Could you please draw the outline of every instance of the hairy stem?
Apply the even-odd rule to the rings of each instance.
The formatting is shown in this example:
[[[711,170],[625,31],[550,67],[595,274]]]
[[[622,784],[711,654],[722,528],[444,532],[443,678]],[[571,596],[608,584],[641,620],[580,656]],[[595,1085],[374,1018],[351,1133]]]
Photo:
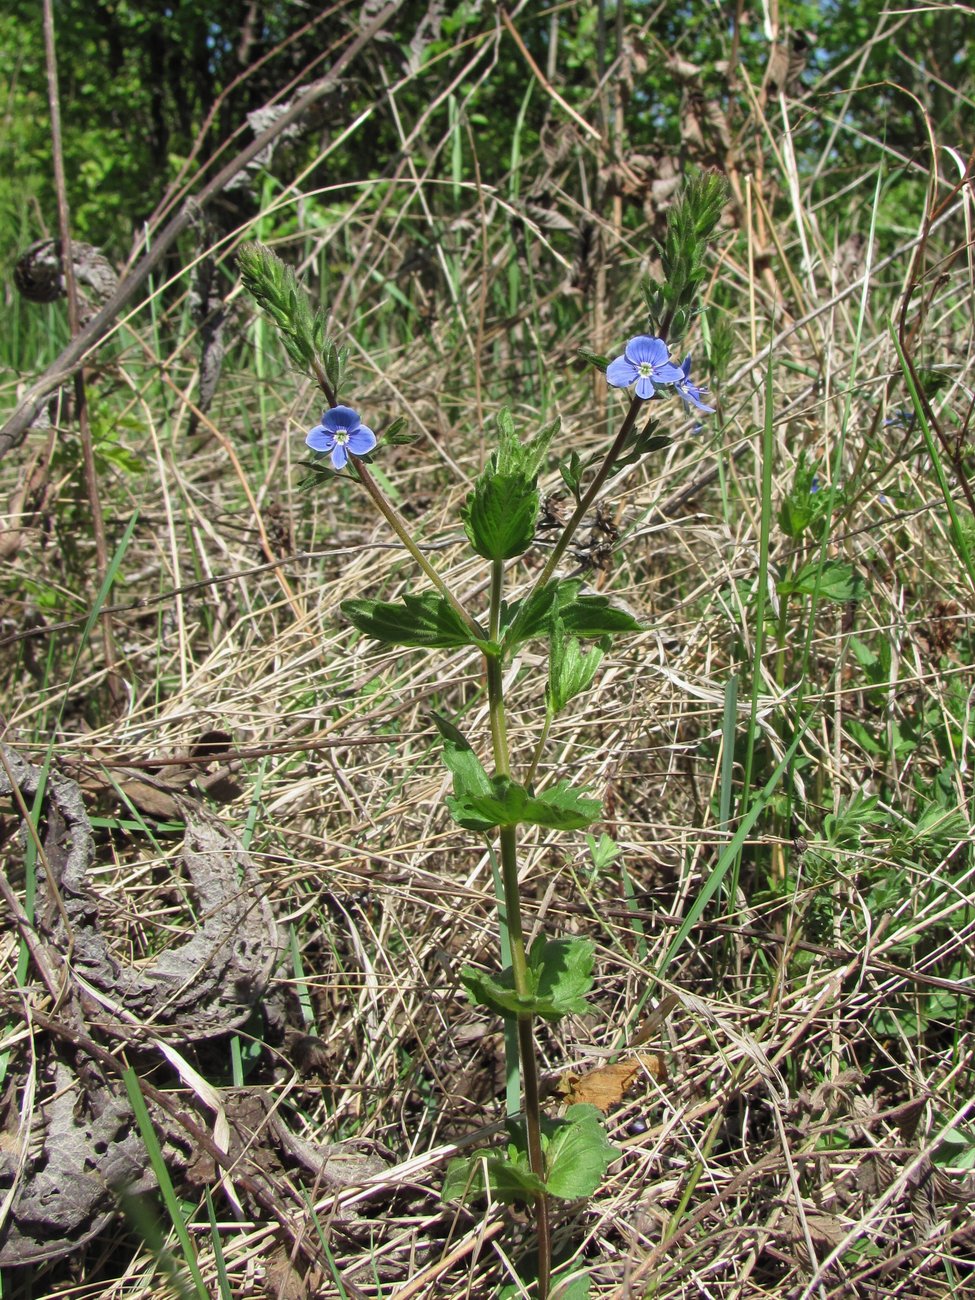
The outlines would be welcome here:
[[[314,374],[316,381],[324,394],[330,407],[334,407],[338,404],[336,392],[332,387],[327,378],[324,367],[317,359],[313,359],[311,363],[311,368]]]
[[[483,630],[457,599],[414,542],[405,523],[372,476],[364,462],[353,454],[348,457],[354,467],[364,488],[376,507],[390,525],[396,535],[424,573],[448,602],[470,631],[480,640],[486,640]]]
[[[637,418],[644,399],[634,396],[620,429],[604,460],[567,524],[534,585],[532,594],[542,588],[551,578],[572,538],[605,482],[621,452]]]
[[[524,783],[526,787],[530,789],[534,781],[538,766],[545,747],[550,729],[555,716],[549,703],[546,703],[546,711],[545,718]]]
[[[505,826],[499,830],[501,869],[505,913],[510,945],[512,975],[516,993],[525,999],[531,995],[518,878],[516,826]],[[517,1016],[519,1054],[524,1093],[524,1112],[530,1167],[537,1177],[544,1180],[545,1171],[541,1137],[541,1114],[538,1067],[532,1014]],[[501,656],[485,656],[492,739],[496,772],[510,778],[510,756],[507,738]],[[551,1271],[551,1240],[547,1197],[544,1193],[535,1198],[536,1227],[538,1242],[538,1294],[541,1300],[548,1300]],[[490,591],[490,631],[492,640],[498,640],[503,583],[503,561],[493,561]]]

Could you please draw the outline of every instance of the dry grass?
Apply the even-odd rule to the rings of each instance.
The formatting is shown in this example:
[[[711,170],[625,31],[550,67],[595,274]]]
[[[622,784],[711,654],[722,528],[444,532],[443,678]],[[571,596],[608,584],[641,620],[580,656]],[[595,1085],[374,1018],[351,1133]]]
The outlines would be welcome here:
[[[882,423],[907,401],[886,319],[912,283],[917,364],[947,364],[950,386],[937,400],[946,427],[964,437],[972,387],[971,274],[964,193],[915,261],[924,212],[903,214],[916,233],[878,232],[901,249],[871,264],[867,234],[874,176],[832,202],[811,206],[769,104],[757,103],[752,147],[766,162],[723,239],[712,288],[733,286],[735,351],[718,421],[618,480],[606,501],[618,538],[594,528],[595,581],[643,615],[650,630],[615,644],[593,692],[552,730],[540,774],[568,773],[600,795],[619,859],[597,870],[583,835],[525,834],[521,856],[530,925],[596,940],[598,980],[592,1013],[545,1030],[545,1071],[586,1073],[638,1045],[651,1062],[608,1116],[621,1155],[598,1196],[559,1215],[555,1241],[603,1297],[946,1297],[971,1293],[971,1177],[945,1160],[946,1138],[975,1151],[970,969],[975,926],[970,848],[971,585],[955,553],[932,464],[915,430]],[[172,1162],[177,1189],[198,1210],[189,1229],[211,1294],[222,1269],[233,1296],[495,1297],[530,1231],[516,1214],[443,1207],[437,1194],[447,1156],[498,1123],[504,1090],[504,1042],[496,1022],[465,1003],[459,966],[497,961],[490,854],[444,815],[445,781],[429,711],[461,716],[467,736],[487,735],[482,663],[476,654],[390,652],[355,639],[337,611],[343,598],[414,590],[416,577],[350,482],[308,495],[297,462],[315,400],[259,330],[263,379],[255,379],[242,315],[216,404],[190,433],[191,345],[180,342],[168,387],[151,364],[157,343],[130,320],[109,374],[92,381],[143,464],[135,476],[104,471],[112,544],[139,512],[110,600],[123,703],[113,708],[100,641],[80,636],[93,596],[91,545],[69,448],[33,432],[22,457],[0,466],[19,537],[2,571],[5,741],[38,762],[49,742],[56,767],[86,784],[97,824],[100,920],[122,958],[139,962],[188,933],[196,920],[172,862],[180,838],[131,781],[229,770],[218,816],[247,842],[284,936],[271,1026],[257,1018],[236,1039],[247,1069],[241,1088],[229,1039],[180,1049],[233,1108],[258,1093],[294,1136],[321,1148],[340,1141],[377,1163],[341,1191],[258,1139],[268,1196],[260,1203],[241,1189],[241,1216],[183,1155]],[[498,405],[509,400],[527,427],[561,413],[566,448],[603,436],[604,392],[565,363],[579,343],[612,349],[640,323],[633,287],[645,240],[601,222],[603,282],[581,297],[565,247],[536,226],[518,252],[527,292],[514,319],[497,309],[514,245],[503,191],[471,186],[448,221],[435,182],[404,173],[382,209],[351,189],[337,196],[324,234],[303,236],[303,264],[318,268],[341,251],[348,273],[329,288],[353,340],[354,401],[376,426],[405,411],[419,440],[378,460],[451,587],[477,602],[487,575],[465,554],[457,513]],[[856,608],[822,602],[810,627],[799,607],[783,631],[784,680],[771,642],[757,689],[755,788],[763,786],[794,735],[799,697],[806,721],[788,820],[774,802],[748,836],[736,898],[720,890],[676,953],[667,952],[735,828],[719,821],[727,681],[742,674],[736,735],[747,735],[762,499],[759,460],[766,340],[774,336],[774,506],[787,491],[800,450],[832,464],[853,488],[834,524],[829,553],[855,563],[869,582]],[[4,940],[8,1149],[33,1078],[36,1106],[55,1088],[50,1061],[74,1035],[90,1034],[212,1132],[213,1112],[141,1037],[100,1037],[97,1014],[49,1033],[56,1010],[29,969],[17,981],[14,931]],[[171,1295],[155,1255],[118,1221],[66,1262],[9,1279],[11,1296]],[[540,659],[528,648],[508,675],[515,754],[527,761],[541,720]],[[862,791],[880,796],[880,813],[856,839],[828,841],[823,822]],[[591,143],[578,136],[549,169],[555,212],[580,229],[570,173]],[[958,813],[946,841],[917,827],[939,769]],[[852,633],[875,652],[892,646],[882,708],[850,648]],[[409,338],[382,309],[375,285],[398,285],[419,310]],[[24,872],[15,810],[3,823],[8,879],[23,898]],[[33,453],[48,470],[43,493],[16,500],[19,478]],[[544,542],[509,574],[515,590],[540,563]],[[772,524],[772,561],[786,565],[793,543]],[[873,753],[848,725],[863,718],[878,730]],[[215,730],[230,738],[216,757],[197,748]],[[213,1234],[201,1197],[211,1187],[220,1230]],[[433,251],[414,273],[417,229]],[[800,141],[802,113],[781,103]]]

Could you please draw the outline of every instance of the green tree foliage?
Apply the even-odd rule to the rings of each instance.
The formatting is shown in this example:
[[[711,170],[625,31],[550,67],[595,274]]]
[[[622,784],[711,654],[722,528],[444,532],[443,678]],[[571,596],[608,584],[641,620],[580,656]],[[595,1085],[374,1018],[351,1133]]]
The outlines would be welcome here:
[[[645,195],[666,154],[679,162],[723,166],[734,153],[767,147],[752,108],[758,95],[774,117],[780,81],[791,97],[809,93],[814,112],[803,114],[795,145],[827,194],[855,168],[866,139],[884,139],[895,164],[927,149],[926,117],[947,143],[971,139],[975,52],[962,13],[948,8],[884,17],[850,0],[818,5],[790,0],[779,7],[778,45],[773,47],[759,11],[732,5],[694,6],[675,0],[653,9],[642,0],[627,0],[618,23],[615,4],[577,2],[518,15],[518,36],[559,97],[608,141],[609,152],[592,151],[557,180],[597,210],[619,194],[624,224],[637,228],[646,220]],[[295,84],[307,84],[322,73],[359,25],[359,4],[317,14],[277,0],[188,0],[163,7],[126,0],[62,0],[56,11],[66,166],[75,232],[120,255],[186,162],[191,178],[249,138],[245,116]],[[385,90],[396,85],[400,121],[414,123],[440,98],[410,149],[432,179],[474,182],[477,174],[465,122],[475,131],[481,179],[529,202],[537,220],[553,202],[542,175],[522,184],[521,165],[539,153],[550,162],[578,150],[577,129],[529,71],[525,55],[499,22],[493,6],[473,0],[441,7],[409,0],[396,13],[384,38],[368,45],[338,92],[325,99],[301,139],[288,146],[305,162],[359,114],[371,109],[369,128],[329,158],[327,181],[378,179],[391,175],[401,155],[402,138]],[[0,151],[0,253],[7,264],[16,247],[55,228],[41,17],[34,0],[12,0],[0,14],[0,75],[6,112]],[[703,142],[693,139],[695,114],[702,103],[724,122],[725,143],[705,114]],[[574,257],[578,235],[555,226],[549,236]],[[448,210],[459,194],[446,185],[428,198]],[[227,220],[235,225],[248,214],[245,194]],[[439,92],[459,77],[451,96]]]

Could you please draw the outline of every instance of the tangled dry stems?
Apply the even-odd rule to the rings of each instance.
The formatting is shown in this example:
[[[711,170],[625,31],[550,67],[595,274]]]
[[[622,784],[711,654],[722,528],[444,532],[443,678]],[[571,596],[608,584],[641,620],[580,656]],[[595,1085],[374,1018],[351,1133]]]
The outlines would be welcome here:
[[[743,278],[737,380],[724,391],[722,436],[681,436],[662,457],[625,474],[608,497],[615,537],[585,536],[573,563],[647,619],[648,632],[616,645],[583,709],[554,727],[538,779],[566,771],[601,795],[620,859],[598,872],[582,835],[527,834],[522,851],[526,905],[534,925],[597,940],[599,981],[592,1016],[572,1018],[542,1040],[553,1090],[566,1070],[586,1073],[638,1044],[657,1061],[610,1112],[621,1156],[593,1203],[566,1209],[556,1239],[604,1297],[962,1295],[972,1254],[968,1184],[931,1163],[945,1131],[971,1121],[972,1039],[965,1013],[945,1011],[944,1032],[910,1031],[908,1011],[937,989],[968,1009],[973,893],[964,842],[911,875],[885,915],[872,917],[858,882],[868,845],[825,880],[805,865],[799,834],[754,832],[737,898],[713,904],[670,962],[665,955],[731,834],[716,818],[727,677],[750,653],[760,514],[756,445],[768,318],[780,328],[775,364],[776,501],[785,493],[800,448],[830,458],[839,429],[847,432],[846,472],[863,456],[875,485],[850,504],[832,544],[873,578],[855,615],[862,639],[894,639],[900,664],[890,723],[970,682],[970,665],[952,655],[967,642],[970,605],[925,456],[905,437],[892,454],[873,436],[894,398],[897,369],[877,283],[878,312],[819,239],[822,275],[749,278],[729,239],[720,273]],[[290,1132],[320,1148],[345,1139],[382,1160],[383,1170],[339,1192],[282,1166],[266,1170],[284,1216],[220,1221],[220,1244],[234,1295],[495,1296],[527,1227],[496,1206],[474,1214],[439,1203],[443,1162],[458,1144],[494,1131],[505,1080],[499,1027],[464,1000],[459,966],[497,961],[490,855],[447,821],[430,709],[461,716],[468,736],[487,734],[479,656],[391,652],[354,641],[337,611],[343,598],[409,592],[416,579],[350,483],[310,496],[298,491],[300,439],[315,399],[279,367],[258,386],[247,369],[231,377],[188,449],[185,406],[165,422],[136,343],[116,363],[139,420],[143,474],[111,480],[116,541],[134,508],[140,515],[115,591],[112,627],[129,696],[121,714],[98,726],[108,671],[92,641],[69,674],[83,619],[40,637],[5,584],[6,737],[34,755],[51,735],[56,765],[87,779],[98,810],[121,819],[105,838],[96,885],[113,920],[115,950],[137,961],[178,940],[194,920],[169,871],[172,839],[141,827],[135,777],[224,770],[234,782],[220,814],[246,836],[289,948],[278,981],[287,1003],[285,1035],[264,1047],[253,1082],[287,1115]],[[588,379],[529,380],[535,346],[556,368],[588,334],[555,335],[545,302],[513,323],[492,318],[490,289],[505,266],[496,205],[477,192],[463,222],[487,238],[450,244],[454,259],[429,291],[436,312],[427,335],[383,352],[358,344],[355,403],[366,412],[409,412],[420,442],[381,461],[429,553],[456,592],[476,604],[486,577],[462,548],[456,510],[483,453],[486,427],[512,374],[519,421],[563,415],[566,445],[585,444],[601,430]],[[822,605],[806,653],[805,702],[817,719],[802,738],[799,790],[821,816],[874,779],[841,723],[863,699],[855,676],[830,671],[844,652],[844,610]],[[88,551],[67,472],[41,514],[23,511],[21,541],[6,566],[15,583],[36,582],[64,555],[66,599]],[[153,1257],[121,1234],[88,1249],[75,1277],[51,1276],[49,1296],[164,1294]],[[329,235],[353,248],[355,274],[341,287],[348,316],[368,320],[370,279],[395,280],[405,258],[395,218],[367,220],[352,207]],[[971,385],[971,335],[956,326],[969,275],[957,263],[930,302],[924,348],[955,357],[954,385]],[[514,750],[527,760],[540,721],[539,660],[526,649],[508,679]],[[795,682],[782,689],[769,659],[758,692],[757,728],[775,764]],[[6,1050],[22,1054],[38,1027],[15,1017],[17,943],[5,942]],[[815,244],[827,214],[799,208],[774,236],[798,263],[797,231]],[[566,267],[536,226],[532,273],[550,286],[564,281]],[[622,242],[610,250],[611,286],[629,284],[637,251]],[[217,1268],[205,1215],[193,1235],[210,1286]],[[508,575],[514,589],[529,581],[545,541]],[[6,826],[8,877],[20,880],[19,847]],[[215,1051],[206,1063],[230,1087],[229,1060]],[[214,731],[230,738],[214,755],[198,747]],[[882,272],[906,282],[907,251]],[[638,309],[624,297],[613,316],[635,322]],[[826,928],[814,905],[825,888],[831,900]],[[787,894],[765,887],[778,871],[790,882]],[[4,487],[13,495],[17,466],[7,460]]]

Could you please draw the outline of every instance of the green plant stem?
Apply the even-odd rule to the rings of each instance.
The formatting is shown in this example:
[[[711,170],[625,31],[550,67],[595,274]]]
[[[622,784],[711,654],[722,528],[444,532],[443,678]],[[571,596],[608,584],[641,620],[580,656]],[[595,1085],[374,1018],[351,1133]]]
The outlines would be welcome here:
[[[337,395],[329,382],[322,364],[313,358],[311,365],[316,381],[321,389],[331,408],[337,405]]]
[[[550,580],[568,545],[609,475],[625,444],[627,438],[635,423],[644,401],[638,397],[634,397],[618,433],[606,457],[572,515],[533,587],[532,594],[540,589]]]
[[[538,765],[545,747],[550,729],[555,716],[550,704],[547,703],[545,719],[532,758],[524,783],[526,787],[530,790],[534,781]]]
[[[531,997],[525,940],[522,920],[517,857],[517,829],[513,825],[499,828],[501,871],[504,901],[504,921],[507,926],[513,982],[518,997]],[[524,1094],[524,1111],[529,1160],[532,1172],[544,1181],[545,1169],[541,1138],[541,1112],[538,1067],[532,1014],[517,1016],[519,1054]],[[499,776],[511,777],[510,754],[507,740],[502,665],[500,655],[485,655],[490,721],[496,771]],[[535,1198],[536,1225],[538,1244],[538,1294],[541,1300],[548,1300],[551,1271],[551,1239],[548,1212],[548,1198],[544,1193]],[[493,561],[491,574],[489,626],[491,639],[497,641],[499,633],[504,570],[503,561]]]
[[[373,503],[389,524],[398,538],[426,575],[478,640],[486,640],[484,631],[460,603],[414,542],[404,521],[373,478],[364,462],[351,454],[349,459],[354,467],[362,484]]]

